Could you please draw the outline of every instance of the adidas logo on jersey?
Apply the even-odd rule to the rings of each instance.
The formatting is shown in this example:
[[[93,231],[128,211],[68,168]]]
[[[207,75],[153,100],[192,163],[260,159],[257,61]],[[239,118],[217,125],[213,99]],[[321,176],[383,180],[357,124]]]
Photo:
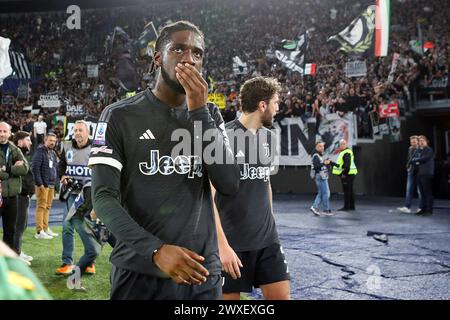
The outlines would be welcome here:
[[[153,134],[150,130],[151,129],[147,129],[140,137],[139,139],[142,140],[154,140],[155,138]]]

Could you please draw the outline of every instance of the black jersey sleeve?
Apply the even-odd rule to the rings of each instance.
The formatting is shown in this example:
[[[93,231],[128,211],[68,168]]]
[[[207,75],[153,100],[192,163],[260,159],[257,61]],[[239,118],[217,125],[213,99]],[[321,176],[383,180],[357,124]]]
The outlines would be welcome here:
[[[112,166],[103,164],[98,164],[93,166],[92,171],[92,197],[94,209],[97,215],[107,227],[115,237],[143,257],[148,258],[150,263],[153,252],[164,244],[161,240],[144,229],[132,218],[122,206],[120,202],[120,172]]]
[[[205,106],[193,111],[189,111],[190,119],[192,122],[192,130],[200,121],[203,132],[210,131],[212,138],[210,141],[206,141],[199,136],[194,135],[194,139],[201,139],[202,151],[210,144],[214,144],[216,148],[221,148],[223,156],[223,163],[211,162],[213,163],[205,163],[206,169],[212,184],[217,191],[225,195],[233,195],[238,191],[240,178],[239,173],[239,167],[236,162],[228,140],[223,119],[217,106],[209,103]]]
[[[140,255],[150,259],[154,250],[162,246],[163,242],[158,238],[144,229],[132,218],[121,204],[120,195],[121,171],[125,162],[124,149],[124,142],[126,138],[127,131],[122,128],[120,119],[114,111],[114,104],[103,111],[96,129],[95,133],[89,161],[89,165],[92,169],[92,198],[94,210],[115,237]]]

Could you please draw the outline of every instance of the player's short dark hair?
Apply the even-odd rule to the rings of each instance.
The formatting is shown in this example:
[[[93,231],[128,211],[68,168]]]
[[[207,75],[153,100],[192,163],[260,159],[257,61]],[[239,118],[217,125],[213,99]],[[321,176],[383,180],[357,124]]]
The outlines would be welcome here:
[[[171,37],[175,32],[184,31],[191,31],[197,33],[204,40],[204,35],[202,31],[195,25],[188,21],[182,20],[167,25],[163,27],[156,41],[155,46],[155,51],[161,51],[164,45],[169,41]]]
[[[29,133],[25,131],[17,131],[17,132],[13,134],[13,140],[12,138],[13,143],[17,146],[18,145],[18,141],[23,139],[27,137],[30,137],[30,133]]]
[[[277,79],[269,77],[264,77],[260,76],[248,80],[243,84],[240,90],[240,102],[242,111],[246,113],[251,113],[256,111],[258,107],[259,102],[264,101],[268,103],[270,99],[272,99],[275,94],[280,93],[281,89],[281,86]]]
[[[155,51],[160,52],[164,46],[170,39],[172,35],[176,32],[183,31],[191,31],[197,33],[204,41],[204,35],[202,31],[195,25],[188,21],[182,20],[167,25],[162,28],[156,40],[155,45]],[[153,73],[157,68],[157,67],[153,59],[150,64],[150,73]]]

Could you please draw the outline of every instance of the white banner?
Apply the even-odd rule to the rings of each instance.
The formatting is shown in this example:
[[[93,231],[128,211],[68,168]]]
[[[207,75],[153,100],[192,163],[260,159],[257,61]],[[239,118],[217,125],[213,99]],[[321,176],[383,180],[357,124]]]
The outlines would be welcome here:
[[[347,77],[365,77],[367,74],[367,67],[365,61],[353,61],[351,62],[347,62],[345,68],[345,72]]]
[[[313,118],[305,124],[301,118],[286,118],[279,122],[274,123],[275,131],[279,136],[280,146],[280,159],[279,164],[289,166],[305,166],[311,164],[311,155],[314,151],[316,141],[320,140],[325,142],[325,157],[335,160],[338,154],[339,142],[342,139],[347,139],[349,146],[354,146],[354,130],[353,113],[348,112],[342,117],[335,113],[326,115],[321,121],[318,131],[316,128],[316,123]]]
[[[85,114],[85,110],[83,105],[67,105],[66,108],[66,112],[70,113],[72,117],[73,116],[78,116],[83,115]]]
[[[98,77],[98,64],[94,65],[87,65],[87,77],[90,78],[94,78]]]
[[[247,74],[249,70],[248,65],[247,63],[242,61],[239,56],[235,56],[234,58],[233,56],[233,73],[236,75],[243,75]]]
[[[40,95],[40,100],[38,101],[38,105],[39,105],[43,108],[58,108],[61,106],[61,102],[58,95]]]

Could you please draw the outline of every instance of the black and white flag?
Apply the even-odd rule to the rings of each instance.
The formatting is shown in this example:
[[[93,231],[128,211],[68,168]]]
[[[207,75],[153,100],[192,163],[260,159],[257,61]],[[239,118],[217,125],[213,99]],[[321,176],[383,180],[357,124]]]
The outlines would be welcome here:
[[[234,58],[233,56],[233,73],[236,75],[243,75],[248,74],[248,67],[247,63],[242,61],[239,56],[235,56]]]
[[[283,40],[281,49],[275,51],[275,56],[284,66],[293,71],[300,72],[303,76],[304,70],[305,54],[307,46],[306,39],[306,33],[302,33],[297,39],[293,40]]]
[[[376,7],[375,5],[371,5],[359,16],[355,19],[342,31],[336,35],[329,37],[328,41],[336,40],[341,46],[339,50],[343,51],[347,53],[362,53],[368,50],[372,45],[374,36],[375,24],[375,11]]]
[[[28,64],[23,54],[15,51],[10,50],[9,52],[11,65],[16,74],[19,79],[29,79],[31,78],[31,74],[29,69]]]

